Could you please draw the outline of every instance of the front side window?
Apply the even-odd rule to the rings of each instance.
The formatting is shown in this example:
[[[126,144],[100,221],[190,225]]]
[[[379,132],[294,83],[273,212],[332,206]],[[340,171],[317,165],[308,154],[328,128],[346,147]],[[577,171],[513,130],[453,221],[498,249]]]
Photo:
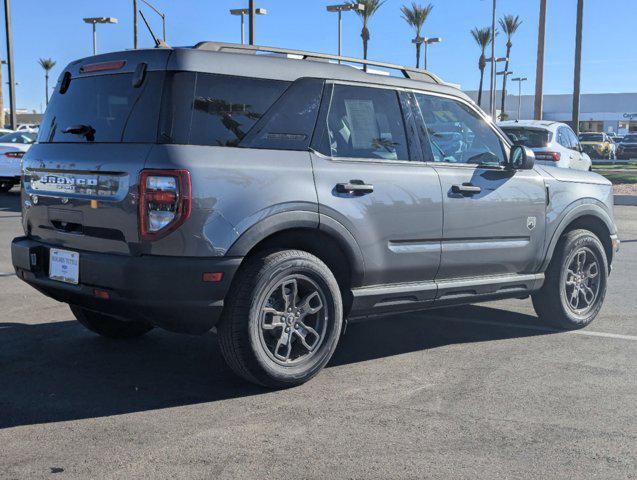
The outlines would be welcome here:
[[[499,137],[486,121],[469,107],[455,100],[417,93],[416,98],[423,120],[424,130],[421,134],[421,140],[424,146],[429,145],[434,162],[487,165],[492,166],[503,165],[505,161],[504,150]]]
[[[321,149],[324,154],[335,157],[358,158],[365,158],[381,160],[409,160],[409,155],[405,130],[397,92],[389,89],[343,85],[334,85],[327,115],[327,125],[325,131],[325,140]]]

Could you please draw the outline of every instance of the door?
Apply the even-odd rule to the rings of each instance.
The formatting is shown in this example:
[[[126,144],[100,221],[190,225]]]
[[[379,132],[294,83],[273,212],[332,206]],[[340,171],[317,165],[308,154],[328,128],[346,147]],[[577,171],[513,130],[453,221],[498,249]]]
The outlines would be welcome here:
[[[579,150],[579,141],[573,132],[567,126],[560,126],[557,131],[557,140],[560,145],[564,147],[564,152],[567,156],[568,161],[566,165],[568,168],[581,169],[583,164],[582,156]]]
[[[570,127],[564,127],[566,130],[566,134],[569,138],[569,142],[575,165],[575,168],[582,170],[588,170],[589,166],[587,160],[585,160],[580,143],[578,138],[575,134]]]
[[[327,84],[314,141],[312,157],[320,214],[338,221],[349,230],[361,249],[365,265],[364,285],[378,285],[411,282],[432,282],[440,264],[440,239],[442,231],[442,210],[440,185],[435,170],[423,162],[412,118],[403,118],[403,110],[412,113],[410,108],[402,108],[397,90],[337,83]],[[430,291],[432,300],[436,292],[433,287]]]
[[[436,279],[442,280],[526,273],[533,273],[541,260],[544,239],[546,190],[542,177],[534,170],[517,171],[504,167],[508,148],[489,121],[469,104],[449,98],[416,93],[421,123],[420,133],[425,152],[439,176],[442,189],[444,220],[441,263]]]

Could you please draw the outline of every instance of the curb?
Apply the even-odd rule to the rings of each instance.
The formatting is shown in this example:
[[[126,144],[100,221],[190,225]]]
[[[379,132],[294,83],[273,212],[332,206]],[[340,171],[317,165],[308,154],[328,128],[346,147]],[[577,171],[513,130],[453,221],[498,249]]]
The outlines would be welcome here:
[[[614,195],[614,203],[615,205],[626,206],[637,206],[637,195]]]

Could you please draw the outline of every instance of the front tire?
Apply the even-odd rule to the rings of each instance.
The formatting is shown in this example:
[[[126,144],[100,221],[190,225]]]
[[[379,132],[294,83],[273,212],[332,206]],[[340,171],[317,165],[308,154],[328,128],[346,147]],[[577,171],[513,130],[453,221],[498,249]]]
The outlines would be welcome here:
[[[153,326],[149,324],[135,321],[121,320],[115,317],[99,313],[76,306],[70,305],[70,309],[80,324],[89,330],[99,335],[113,339],[122,339],[133,338],[141,336],[153,329]]]
[[[217,331],[221,351],[227,363],[234,372],[250,382],[272,388],[286,388],[302,384],[318,374],[331,358],[339,340],[343,319],[343,308],[339,286],[332,272],[320,259],[306,252],[297,250],[285,250],[271,252],[248,259],[237,274],[227,300]]]
[[[540,319],[547,324],[567,329],[577,329],[585,327],[593,321],[601,309],[607,288],[608,262],[604,248],[600,241],[591,231],[578,229],[567,233],[560,239],[546,273],[545,283],[539,291],[532,295],[533,306]]]

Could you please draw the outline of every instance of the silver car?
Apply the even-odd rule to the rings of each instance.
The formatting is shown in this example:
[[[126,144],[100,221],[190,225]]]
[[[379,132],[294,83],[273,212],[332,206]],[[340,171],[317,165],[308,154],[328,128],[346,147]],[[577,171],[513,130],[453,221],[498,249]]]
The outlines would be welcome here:
[[[214,329],[227,364],[246,380],[271,387],[300,385],[318,373],[331,358],[348,319],[507,298],[531,298],[541,321],[567,328],[580,328],[592,322],[602,306],[611,265],[618,243],[611,184],[598,174],[536,165],[532,149],[512,143],[466,95],[427,71],[363,60],[347,60],[316,53],[205,42],[190,48],[161,48],[110,53],[74,61],[61,74],[41,126],[37,143],[25,154],[22,199],[24,235],[12,241],[12,259],[18,276],[41,292],[68,305],[81,325],[105,337],[126,338],[143,335],[155,327],[198,335]],[[401,76],[370,74],[336,60],[393,70]]]

